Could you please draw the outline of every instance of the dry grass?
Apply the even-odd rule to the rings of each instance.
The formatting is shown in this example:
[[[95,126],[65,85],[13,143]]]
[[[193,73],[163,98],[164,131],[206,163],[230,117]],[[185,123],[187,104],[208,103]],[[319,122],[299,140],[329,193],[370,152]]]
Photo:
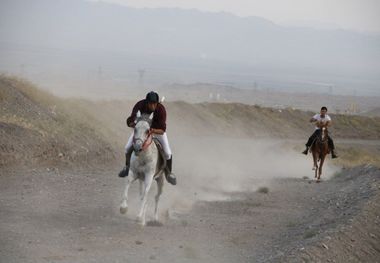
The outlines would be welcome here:
[[[0,142],[12,151],[16,151],[13,155],[25,160],[36,159],[40,158],[44,160],[56,158],[61,152],[66,160],[74,160],[80,158],[88,159],[96,157],[102,159],[108,159],[113,156],[113,148],[108,142],[108,138],[98,131],[97,127],[102,127],[101,123],[96,120],[93,115],[81,110],[78,106],[73,103],[68,103],[68,100],[61,99],[39,89],[29,82],[16,78],[4,76],[0,76],[0,88],[3,100],[0,103],[0,120],[6,128],[6,132]],[[21,131],[25,131],[21,138]],[[36,136],[34,132],[38,132],[39,136]],[[15,158],[9,156],[10,160]],[[29,134],[34,136],[26,136]],[[25,147],[27,148],[20,152]]]
[[[369,164],[380,167],[380,149],[375,146],[362,146],[339,146],[339,157],[333,161],[336,165],[349,168],[352,167]]]
[[[269,188],[267,187],[259,187],[257,191],[258,193],[262,193],[265,194],[269,193]]]

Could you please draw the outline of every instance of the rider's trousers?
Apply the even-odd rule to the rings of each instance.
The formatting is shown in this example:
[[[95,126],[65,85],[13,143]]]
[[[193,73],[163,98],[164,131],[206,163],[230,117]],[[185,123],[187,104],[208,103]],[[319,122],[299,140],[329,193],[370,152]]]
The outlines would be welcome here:
[[[319,130],[321,129],[316,129],[314,133],[310,136],[307,143],[306,144],[307,147],[311,147],[312,144],[315,139],[321,131]],[[328,144],[330,149],[333,150],[335,149],[334,143],[331,137],[329,135],[328,137]]]
[[[166,132],[165,133],[161,135],[155,134],[152,136],[155,138],[160,142],[163,148],[166,160],[168,160],[171,158],[172,154],[168,139]],[[125,147],[125,152],[127,153],[130,148],[132,147],[133,143],[133,133],[132,133],[128,140],[128,141]]]

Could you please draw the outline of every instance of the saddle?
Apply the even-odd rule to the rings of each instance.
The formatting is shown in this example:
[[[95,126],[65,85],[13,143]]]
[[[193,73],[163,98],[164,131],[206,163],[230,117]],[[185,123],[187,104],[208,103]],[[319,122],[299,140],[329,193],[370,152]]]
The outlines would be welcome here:
[[[158,171],[166,168],[166,160],[163,148],[161,144],[158,139],[153,137],[153,141],[155,144],[158,150],[159,154],[159,160],[158,164],[162,163],[161,167],[156,167],[159,169],[157,169]]]

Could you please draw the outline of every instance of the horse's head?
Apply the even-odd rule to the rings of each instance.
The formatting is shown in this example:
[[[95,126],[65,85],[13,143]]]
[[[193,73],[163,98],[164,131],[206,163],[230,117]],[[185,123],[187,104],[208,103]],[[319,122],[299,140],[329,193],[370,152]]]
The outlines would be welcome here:
[[[137,153],[142,151],[151,135],[150,132],[150,128],[152,121],[153,117],[153,113],[149,115],[147,114],[142,114],[138,111],[136,116],[134,132],[133,141],[133,147],[135,152]]]

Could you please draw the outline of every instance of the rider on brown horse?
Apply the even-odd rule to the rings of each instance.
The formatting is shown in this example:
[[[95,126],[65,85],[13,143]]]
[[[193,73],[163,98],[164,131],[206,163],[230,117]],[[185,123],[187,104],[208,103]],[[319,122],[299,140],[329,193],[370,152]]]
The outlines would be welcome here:
[[[319,128],[326,127],[326,128],[331,125],[331,120],[330,116],[325,113],[327,113],[327,109],[326,107],[322,107],[320,113],[313,116],[310,120],[310,122],[314,122],[316,126],[315,132],[311,135],[306,144],[306,149],[302,153],[306,155],[307,155],[308,152],[313,143],[317,137],[321,133],[321,129]],[[331,158],[335,158],[339,157],[335,154],[334,150],[335,150],[334,144],[332,139],[329,135],[328,138],[328,143],[331,153]]]

